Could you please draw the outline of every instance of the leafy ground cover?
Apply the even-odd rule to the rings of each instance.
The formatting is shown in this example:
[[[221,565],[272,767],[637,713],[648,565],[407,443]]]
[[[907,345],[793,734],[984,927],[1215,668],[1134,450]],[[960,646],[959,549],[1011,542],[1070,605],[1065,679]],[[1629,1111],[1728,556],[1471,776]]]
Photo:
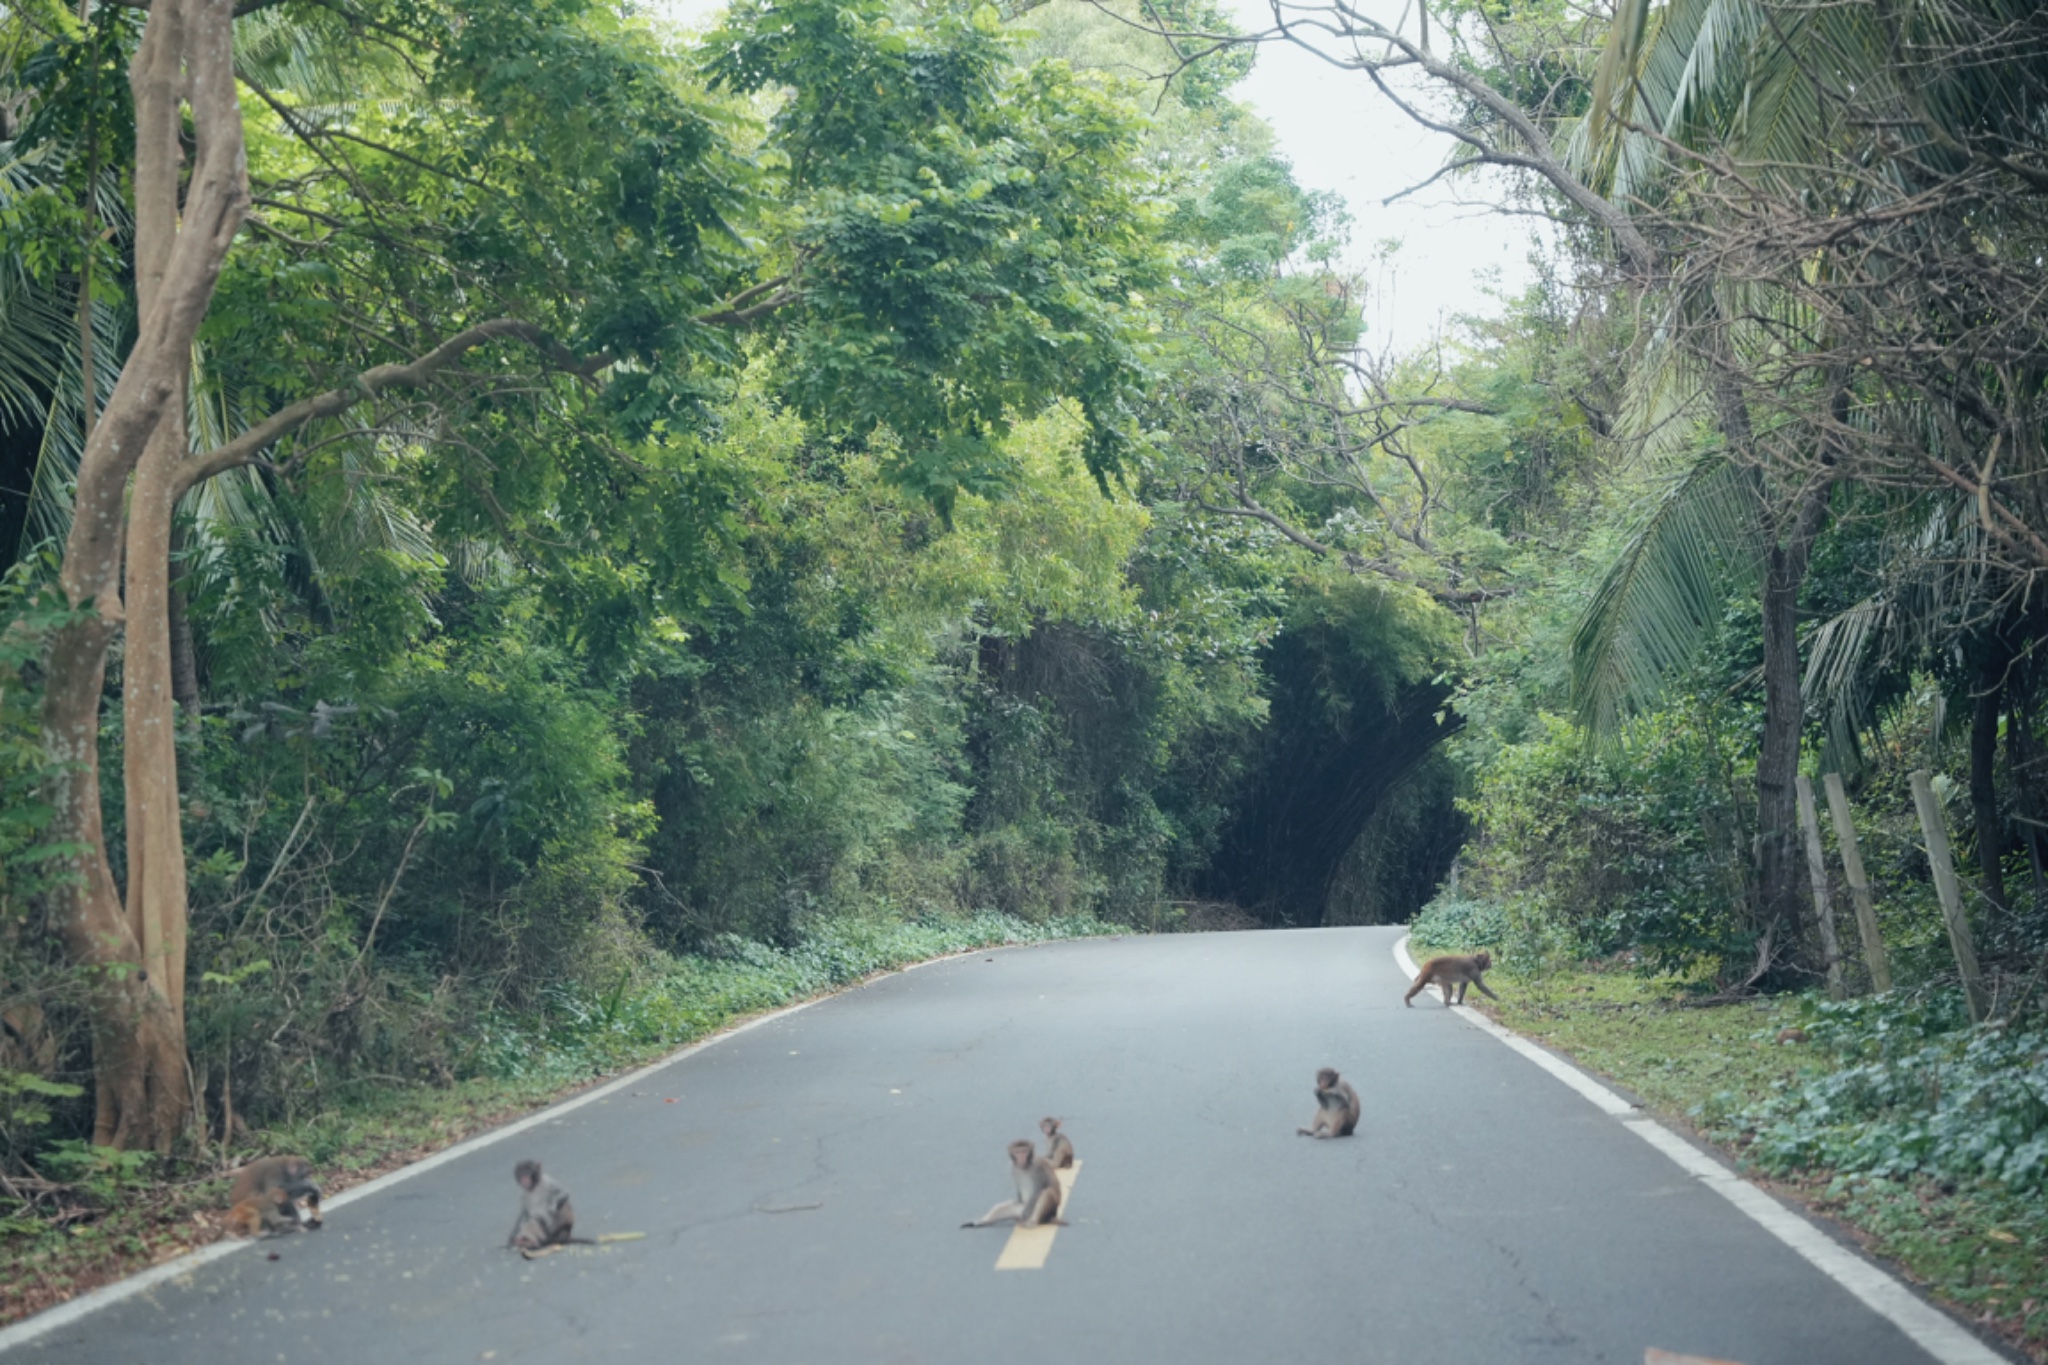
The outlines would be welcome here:
[[[2048,1117],[2048,1029],[2039,1022],[1971,1027],[1948,991],[1832,1003],[1811,994],[1703,1004],[1681,979],[1644,977],[1627,961],[1536,968],[1511,959],[1489,977],[1504,998],[1483,1008],[1507,1027],[1541,1041],[1628,1089],[1659,1118],[1710,1142],[1761,1183],[1845,1225],[1870,1252],[1886,1258],[1948,1306],[2040,1361],[2048,1361]],[[1427,917],[1417,922],[1412,952],[1459,951],[1474,947],[1465,917]]]
[[[967,917],[932,917],[913,923],[834,921],[789,950],[733,939],[717,955],[676,957],[668,974],[636,988],[595,995],[565,990],[542,1019],[489,1018],[479,1023],[481,1074],[448,1086],[384,1085],[363,1088],[350,1101],[291,1125],[253,1132],[233,1149],[164,1176],[151,1156],[70,1143],[42,1160],[38,1180],[0,1182],[0,1323],[10,1322],[219,1238],[227,1170],[258,1154],[291,1151],[310,1157],[330,1194],[376,1177],[766,1010],[812,998],[912,963],[983,948],[1119,932],[1086,917],[1034,922],[990,913]],[[23,1104],[27,1097],[0,1095],[0,1104]]]

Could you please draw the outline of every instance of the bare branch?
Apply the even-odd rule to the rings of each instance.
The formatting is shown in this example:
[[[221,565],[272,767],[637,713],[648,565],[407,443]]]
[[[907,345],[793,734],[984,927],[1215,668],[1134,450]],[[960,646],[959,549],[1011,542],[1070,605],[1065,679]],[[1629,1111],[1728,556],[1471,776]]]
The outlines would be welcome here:
[[[234,439],[188,461],[181,469],[177,495],[223,471],[254,463],[266,448],[311,422],[338,414],[389,389],[423,386],[470,351],[501,338],[521,339],[541,351],[554,369],[588,379],[613,362],[609,352],[587,358],[576,357],[532,323],[501,317],[464,330],[410,363],[380,365],[360,373],[351,383],[296,402],[253,426]]]

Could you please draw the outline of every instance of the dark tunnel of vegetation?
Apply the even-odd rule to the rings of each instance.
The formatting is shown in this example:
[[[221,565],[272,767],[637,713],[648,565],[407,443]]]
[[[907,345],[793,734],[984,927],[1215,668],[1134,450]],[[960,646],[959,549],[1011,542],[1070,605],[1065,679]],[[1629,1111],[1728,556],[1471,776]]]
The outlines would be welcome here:
[[[1211,862],[1195,879],[1196,895],[1242,907],[1267,924],[1300,926],[1404,922],[1427,900],[1449,870],[1465,834],[1464,818],[1454,806],[1455,773],[1438,746],[1458,725],[1446,708],[1450,689],[1439,681],[1401,675],[1402,648],[1388,638],[1391,615],[1375,589],[1367,588],[1303,602],[1261,657],[1270,690],[1271,719],[1254,741]]]

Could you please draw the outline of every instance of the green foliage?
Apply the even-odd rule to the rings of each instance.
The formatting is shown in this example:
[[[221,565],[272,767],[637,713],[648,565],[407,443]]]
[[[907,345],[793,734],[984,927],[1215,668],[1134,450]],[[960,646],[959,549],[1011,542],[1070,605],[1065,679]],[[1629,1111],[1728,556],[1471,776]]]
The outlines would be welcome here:
[[[1969,1027],[1956,992],[1913,998],[1884,997],[1841,1002],[1807,999],[1801,1023],[1814,1046],[1832,1058],[1833,1067],[1785,1087],[1764,1101],[1717,1116],[1720,1126],[1754,1133],[1748,1152],[1760,1166],[1777,1173],[1812,1168],[1893,1178],[1919,1177],[1990,1184],[2039,1193],[2048,1183],[2048,1032],[2037,1023]]]
[[[1087,419],[1081,456],[1099,480],[1125,467],[1134,426],[1140,366],[1131,345],[1127,299],[1159,273],[1134,157],[1139,124],[1128,104],[1052,62],[1015,69],[993,9],[937,10],[919,27],[906,27],[885,0],[736,5],[706,43],[705,71],[714,88],[750,95],[772,85],[791,90],[771,123],[762,161],[797,205],[787,229],[805,304],[788,331],[787,388],[804,414],[861,439],[885,429],[900,439],[891,472],[949,518],[961,492],[993,493],[1005,483],[999,442],[1018,415],[1034,415],[1058,395],[1071,396]]]
[[[744,541],[747,606],[703,614],[701,632],[653,657],[634,694],[645,727],[636,742],[660,824],[649,853],[663,880],[645,905],[658,934],[697,944],[731,931],[789,943],[810,923],[879,903],[906,911],[990,906],[1034,917],[1084,908],[1140,915],[1164,894],[1168,849],[1187,824],[1166,812],[1197,802],[1187,821],[1213,820],[1215,781],[1173,767],[1214,733],[1234,733],[1258,714],[1248,641],[1220,650],[1223,632],[1239,631],[1249,599],[1205,594],[1207,581],[1166,575],[1144,512],[1127,498],[1104,499],[1074,458],[1081,433],[1058,417],[1020,426],[1005,447],[1021,497],[961,499],[952,533],[937,534],[928,508],[882,474],[886,457],[819,443],[789,418],[750,402],[734,408],[727,438],[761,481],[761,514]]]
[[[1725,452],[1714,450],[1688,458],[1662,478],[1639,522],[1599,584],[1572,641],[1572,692],[1580,724],[1602,733],[1611,731],[1631,709],[1645,709],[1658,698],[1668,678],[1690,664],[1715,632],[1736,589],[1758,583],[1764,546],[1757,520],[1761,508],[1753,475],[1730,464]]]
[[[40,1130],[50,1124],[54,1116],[51,1101],[76,1100],[86,1094],[83,1086],[50,1080],[28,1073],[0,1069],[0,1150],[17,1156],[30,1146]]]
[[[1740,783],[1730,765],[1724,718],[1706,710],[1689,717],[1665,711],[1630,727],[1615,750],[1589,753],[1564,722],[1547,717],[1540,742],[1532,737],[1497,754],[1476,777],[1467,809],[1483,832],[1466,869],[1471,891],[1504,906],[1513,937],[1524,952],[1564,949],[1590,957],[1637,949],[1646,968],[1663,974],[1701,964],[1732,971],[1742,966],[1751,948],[1730,908],[1740,903]]]
[[[1340,244],[1349,219],[1340,198],[1327,192],[1303,192],[1285,160],[1267,155],[1240,158],[1222,165],[1203,187],[1200,196],[1188,195],[1178,202],[1169,227],[1178,242],[1203,249],[1209,273],[1226,280],[1260,280],[1275,277],[1286,260],[1300,250],[1316,261],[1328,261]]]
[[[41,696],[32,679],[47,633],[73,617],[56,597],[39,590],[52,565],[40,557],[17,564],[0,576],[0,938],[11,942],[29,919],[40,895],[70,874],[62,861],[74,850],[45,836],[52,814],[44,787],[52,772],[35,724]]]
[[[1431,900],[1410,921],[1411,954],[1419,961],[1425,956],[1442,953],[1468,953],[1490,948],[1511,971],[1517,959],[1506,947],[1513,931],[1508,916],[1498,904],[1467,897],[1448,889]]]
[[[56,1178],[78,1189],[103,1206],[116,1203],[147,1178],[156,1163],[155,1154],[93,1145],[81,1141],[67,1140],[55,1144],[40,1155],[40,1160],[48,1166]]]

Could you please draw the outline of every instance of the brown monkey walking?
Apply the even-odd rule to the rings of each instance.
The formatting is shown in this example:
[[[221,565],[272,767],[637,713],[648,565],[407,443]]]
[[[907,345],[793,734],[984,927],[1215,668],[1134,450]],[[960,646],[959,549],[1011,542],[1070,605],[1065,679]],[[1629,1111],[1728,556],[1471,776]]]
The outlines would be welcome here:
[[[311,1181],[311,1162],[300,1156],[264,1157],[237,1170],[230,1191],[229,1229],[243,1236],[272,1235],[321,1227],[321,1192]]]
[[[1048,1147],[1044,1158],[1053,1169],[1071,1169],[1075,1163],[1073,1145],[1068,1137],[1060,1131],[1060,1120],[1052,1117],[1046,1117],[1040,1121],[1040,1127],[1048,1139]]]
[[[1325,1067],[1318,1071],[1314,1090],[1318,1107],[1310,1127],[1298,1128],[1298,1134],[1319,1138],[1346,1137],[1354,1134],[1361,1112],[1361,1105],[1355,1089],[1347,1082],[1342,1081],[1337,1070]]]
[[[1493,966],[1490,952],[1482,951],[1469,956],[1444,955],[1430,958],[1423,966],[1404,997],[1404,1004],[1412,1007],[1412,998],[1433,982],[1441,988],[1446,1005],[1463,1004],[1467,985],[1474,985],[1489,998],[1500,999],[1483,981],[1483,972]],[[1456,1000],[1452,999],[1452,987],[1456,984]]]
[[[1008,1149],[1017,1192],[1017,1199],[998,1203],[979,1219],[962,1224],[962,1228],[975,1228],[1013,1220],[1020,1226],[1031,1227],[1047,1224],[1065,1225],[1065,1221],[1057,1217],[1061,1198],[1060,1186],[1052,1168],[1045,1159],[1036,1155],[1031,1141],[1020,1139],[1009,1144]]]
[[[506,1245],[519,1250],[528,1260],[549,1254],[571,1243],[591,1244],[589,1239],[573,1237],[574,1213],[568,1192],[560,1183],[545,1175],[539,1161],[528,1159],[515,1164],[515,1180],[522,1191],[518,1218]]]

